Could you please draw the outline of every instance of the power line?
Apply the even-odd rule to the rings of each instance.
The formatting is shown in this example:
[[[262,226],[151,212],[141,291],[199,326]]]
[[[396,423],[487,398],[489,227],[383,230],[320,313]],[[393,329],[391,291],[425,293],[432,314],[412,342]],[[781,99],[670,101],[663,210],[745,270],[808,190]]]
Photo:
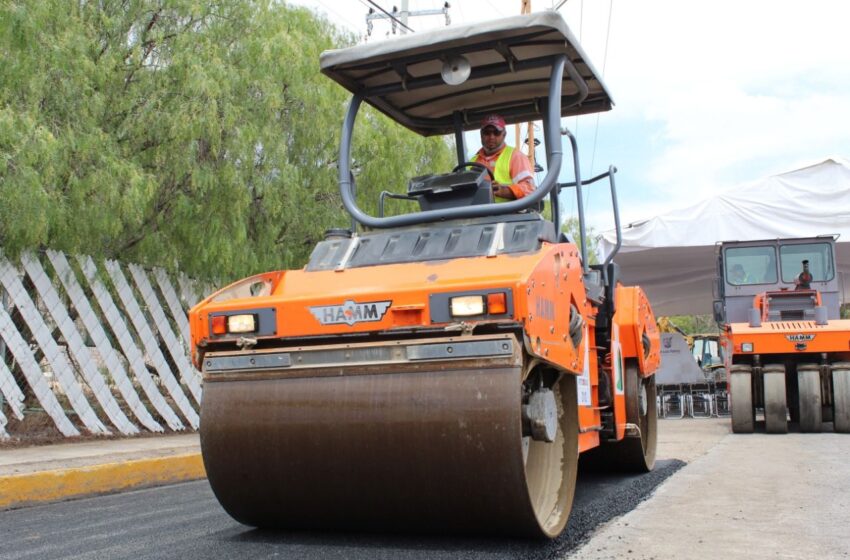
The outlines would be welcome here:
[[[607,64],[607,56],[610,37],[610,30],[613,7],[613,0],[609,0],[609,12],[607,25],[605,46],[603,55],[602,78],[604,78]],[[589,170],[589,176],[593,178],[593,168],[595,164],[595,159],[597,144],[600,113],[597,113],[593,140],[593,147],[590,167]],[[589,212],[589,204],[590,192],[588,191],[585,203],[585,211]]]
[[[504,13],[493,4],[490,0],[486,0],[487,2],[494,11],[498,13],[499,16],[504,16]]]
[[[610,37],[610,33],[613,5],[613,0],[609,0],[609,13],[607,25],[605,48],[603,57],[602,76],[604,78],[606,69],[608,48]],[[590,170],[592,175],[595,159],[598,135],[600,113],[597,113],[596,118],[596,126],[594,134],[594,139],[591,163]]]
[[[370,4],[376,8],[381,12],[404,28],[411,32],[415,31],[406,24],[372,0],[365,0]]]
[[[580,0],[579,9],[579,44],[581,44],[583,37],[583,12],[584,0]],[[576,115],[575,120],[575,136],[577,143],[579,138],[579,124],[580,120],[579,115]]]
[[[347,18],[345,17],[336,10],[333,9],[326,5],[324,1],[320,0],[317,0],[318,2],[326,11],[331,12],[337,16],[339,18],[340,22],[346,22]],[[339,25],[342,26],[342,24]]]

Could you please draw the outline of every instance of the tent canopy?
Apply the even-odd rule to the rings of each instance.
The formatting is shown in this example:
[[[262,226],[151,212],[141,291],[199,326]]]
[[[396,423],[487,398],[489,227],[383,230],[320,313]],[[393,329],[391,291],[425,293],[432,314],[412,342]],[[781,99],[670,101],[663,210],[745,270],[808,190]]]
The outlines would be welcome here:
[[[647,293],[656,315],[710,314],[712,310],[712,287],[716,272],[716,244],[722,241],[738,241],[806,237],[837,234],[836,255],[843,302],[850,296],[850,162],[842,158],[829,158],[817,164],[761,179],[753,184],[713,197],[691,206],[630,225],[622,231],[622,248],[614,260],[621,266],[621,279],[625,284],[641,286]],[[605,231],[599,239],[599,255],[602,260],[613,250],[617,239],[614,231]]]

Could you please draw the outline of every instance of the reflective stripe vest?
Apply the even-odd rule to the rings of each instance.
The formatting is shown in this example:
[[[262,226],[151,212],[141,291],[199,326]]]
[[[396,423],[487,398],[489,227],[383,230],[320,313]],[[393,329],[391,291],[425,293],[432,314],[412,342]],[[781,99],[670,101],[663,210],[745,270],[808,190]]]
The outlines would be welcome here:
[[[504,185],[511,185],[513,182],[510,170],[510,164],[514,148],[510,146],[506,145],[504,149],[500,154],[496,161],[494,173],[495,182]],[[496,197],[496,202],[504,202],[508,200],[500,197]],[[473,161],[477,161],[479,153],[476,153],[472,160]]]

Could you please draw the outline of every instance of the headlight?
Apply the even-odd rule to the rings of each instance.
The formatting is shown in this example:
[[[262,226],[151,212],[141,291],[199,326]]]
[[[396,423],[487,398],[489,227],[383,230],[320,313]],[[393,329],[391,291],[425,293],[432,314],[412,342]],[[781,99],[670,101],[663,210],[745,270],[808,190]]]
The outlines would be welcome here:
[[[430,323],[448,323],[466,319],[478,321],[501,320],[513,318],[514,309],[511,290],[507,288],[467,290],[452,292],[437,292],[429,295]]]
[[[256,331],[256,317],[252,314],[241,314],[239,315],[231,315],[227,317],[227,330],[231,333],[250,333]]]
[[[274,336],[277,331],[277,309],[273,307],[257,307],[259,308],[222,311],[214,311],[208,316],[209,333],[215,337],[237,337],[244,334],[251,334],[259,337]]]
[[[742,342],[741,347],[742,352],[746,352],[749,353],[753,352],[754,347],[752,343],[743,343]]]
[[[470,316],[483,315],[485,307],[483,295],[469,295],[467,296],[459,296],[451,298],[450,303],[451,315],[454,317],[465,317]]]

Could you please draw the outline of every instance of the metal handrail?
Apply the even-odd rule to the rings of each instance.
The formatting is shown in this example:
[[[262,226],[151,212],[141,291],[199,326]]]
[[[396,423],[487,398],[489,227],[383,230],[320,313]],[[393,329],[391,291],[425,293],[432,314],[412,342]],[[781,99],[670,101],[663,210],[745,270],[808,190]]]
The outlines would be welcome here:
[[[598,175],[584,182],[580,181],[558,184],[558,192],[565,188],[576,187],[579,201],[579,212],[582,258],[584,263],[586,259],[585,240],[586,234],[583,225],[583,208],[581,205],[581,185],[585,186],[590,185],[608,176],[615,224],[616,238],[616,243],[614,248],[605,260],[602,269],[603,276],[607,284],[607,268],[621,248],[622,244],[622,237],[616,188],[614,176],[618,170],[615,166],[610,165],[607,172]],[[575,142],[573,137],[570,133],[569,135],[575,147]],[[576,173],[578,177],[578,168],[576,162]]]

